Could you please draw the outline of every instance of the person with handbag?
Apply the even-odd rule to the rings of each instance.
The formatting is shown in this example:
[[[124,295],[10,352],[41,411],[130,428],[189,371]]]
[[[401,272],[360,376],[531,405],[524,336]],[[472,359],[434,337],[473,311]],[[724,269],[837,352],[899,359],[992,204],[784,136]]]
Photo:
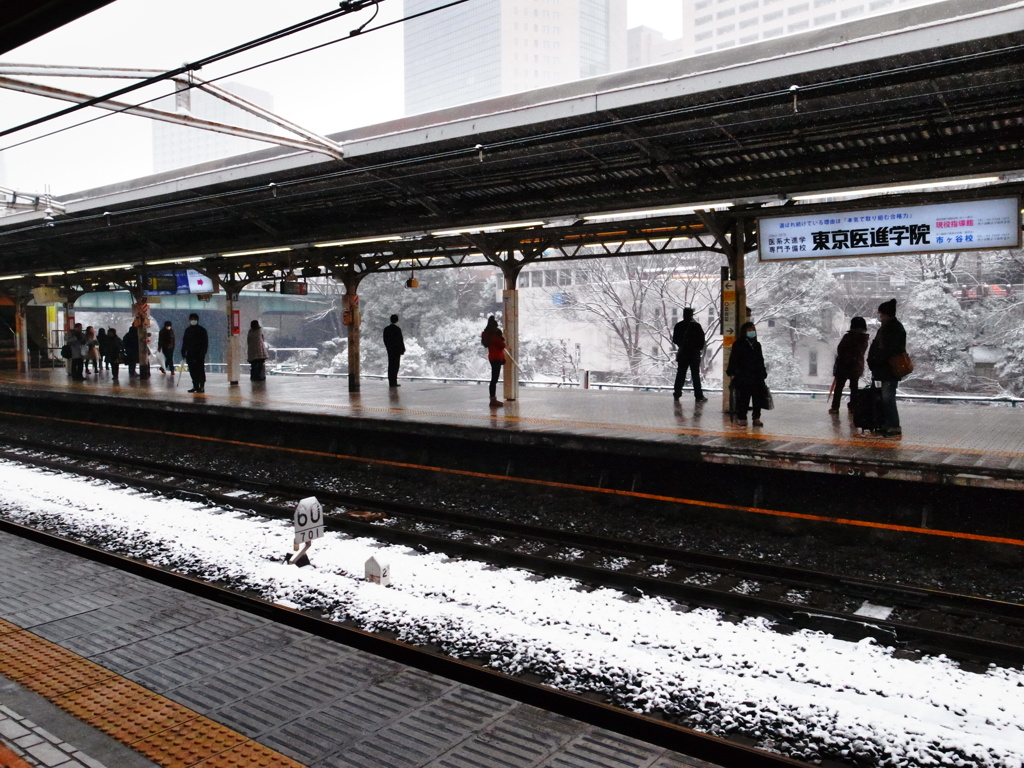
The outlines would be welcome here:
[[[738,426],[746,426],[748,407],[752,409],[752,426],[759,427],[764,425],[760,418],[762,409],[765,405],[767,371],[761,346],[757,339],[755,323],[748,321],[741,326],[739,335],[732,347],[726,372],[732,379],[731,385],[735,391],[735,400],[734,423]]]
[[[881,399],[882,423],[879,434],[888,437],[896,437],[902,434],[896,400],[896,393],[899,381],[906,373],[906,367],[909,363],[906,347],[906,330],[896,316],[896,298],[879,304],[878,317],[881,324],[868,350],[867,363],[874,380],[881,383]]]

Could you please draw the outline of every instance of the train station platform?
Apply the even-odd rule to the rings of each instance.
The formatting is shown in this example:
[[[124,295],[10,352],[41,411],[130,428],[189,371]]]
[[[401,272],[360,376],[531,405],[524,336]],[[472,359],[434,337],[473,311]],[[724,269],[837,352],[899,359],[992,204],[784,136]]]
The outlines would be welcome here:
[[[1024,490],[1024,409],[1005,404],[950,403],[899,401],[903,437],[886,439],[856,430],[844,406],[839,415],[830,415],[825,397],[776,395],[774,409],[763,414],[764,427],[736,427],[723,411],[720,393],[712,393],[707,403],[697,405],[688,391],[676,402],[668,392],[620,391],[520,386],[518,399],[499,408],[489,408],[486,385],[405,380],[399,389],[390,389],[383,380],[365,379],[359,393],[349,393],[345,377],[276,375],[256,384],[245,379],[232,387],[222,374],[211,374],[204,394],[188,394],[189,378],[156,373],[147,381],[129,378],[123,370],[116,385],[107,373],[73,384],[63,369],[0,374],[0,396],[79,398],[82,402],[156,404],[163,410],[248,414],[248,418],[273,418],[274,422],[357,423],[365,429],[477,440],[493,444],[585,446],[594,452],[686,461],[704,465],[729,465],[1010,490]]]
[[[637,768],[715,768],[710,764],[323,639],[60,550],[0,532],[0,764],[6,768],[344,768],[361,766],[494,768],[562,766]]]

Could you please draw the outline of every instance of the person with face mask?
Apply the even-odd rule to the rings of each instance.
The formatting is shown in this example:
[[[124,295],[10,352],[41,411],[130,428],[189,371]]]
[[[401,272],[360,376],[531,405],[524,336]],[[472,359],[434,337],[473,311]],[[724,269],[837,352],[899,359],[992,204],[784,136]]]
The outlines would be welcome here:
[[[880,434],[887,437],[897,437],[902,435],[896,400],[896,393],[900,377],[892,369],[891,359],[906,352],[906,332],[904,326],[896,317],[896,298],[879,304],[878,317],[881,325],[869,347],[867,361],[873,379],[881,383],[881,410],[882,422]]]
[[[757,427],[763,426],[760,416],[764,400],[767,372],[760,343],[758,342],[755,324],[748,321],[741,326],[739,336],[732,347],[726,372],[732,379],[732,386],[735,390],[734,423],[738,426],[746,426],[748,409],[752,409],[752,426]]]
[[[192,313],[189,317],[189,326],[183,333],[182,340],[181,355],[185,359],[193,385],[189,392],[194,393],[204,393],[206,380],[205,365],[205,359],[208,349],[208,335],[206,329],[199,324],[198,314]]]

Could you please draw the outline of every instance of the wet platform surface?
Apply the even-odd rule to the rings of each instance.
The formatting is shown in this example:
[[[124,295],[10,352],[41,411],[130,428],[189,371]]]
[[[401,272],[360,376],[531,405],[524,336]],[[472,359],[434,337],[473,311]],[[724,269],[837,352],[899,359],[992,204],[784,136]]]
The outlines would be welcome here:
[[[710,764],[358,651],[64,552],[0,532],[0,758],[5,744],[28,765],[52,768],[146,768],[152,766],[215,768],[244,765],[265,768],[389,766],[396,768],[547,768],[714,768]]]
[[[123,371],[116,385],[106,373],[73,384],[62,369],[0,375],[0,391],[73,393],[78,396],[161,402],[164,407],[245,409],[264,415],[278,412],[335,419],[355,419],[387,429],[430,429],[457,432],[497,431],[523,442],[557,437],[606,445],[607,450],[623,450],[716,463],[752,464],[765,467],[1024,490],[1024,409],[1008,405],[899,401],[903,438],[880,438],[854,428],[845,406],[839,415],[830,415],[826,398],[776,395],[776,408],[763,414],[764,427],[736,427],[723,412],[720,393],[698,406],[689,391],[676,403],[667,392],[584,390],[576,388],[520,387],[518,400],[490,409],[485,384],[404,381],[398,390],[379,380],[365,379],[359,393],[349,393],[346,377],[272,376],[265,382],[230,385],[222,374],[211,374],[205,394],[188,394],[189,381],[156,372],[148,381],[131,380]]]

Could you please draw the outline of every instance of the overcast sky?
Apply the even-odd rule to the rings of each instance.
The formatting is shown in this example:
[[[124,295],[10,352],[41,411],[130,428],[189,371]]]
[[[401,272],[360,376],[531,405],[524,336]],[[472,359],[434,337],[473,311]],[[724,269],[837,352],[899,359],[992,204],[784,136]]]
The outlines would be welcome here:
[[[79,65],[168,70],[337,8],[335,0],[177,0],[173,3],[156,3],[151,0],[118,0],[110,5],[2,56],[2,63]],[[398,25],[343,41],[319,50],[226,79],[269,91],[274,98],[274,111],[304,127],[325,134],[402,116],[402,27]],[[49,191],[57,195],[149,174],[152,170],[150,120],[118,114],[41,139],[36,137],[105,113],[98,110],[82,110],[68,117],[0,138],[0,184],[26,192]],[[199,75],[209,80],[297,50],[340,38],[372,16],[368,9],[206,68]],[[672,38],[681,36],[681,0],[628,0],[628,26],[647,25]],[[0,90],[0,127],[6,129],[65,107],[68,103]],[[48,85],[100,95],[130,81],[47,78]],[[369,29],[401,17],[402,0],[385,0]],[[172,92],[166,83],[123,97],[136,102]]]

